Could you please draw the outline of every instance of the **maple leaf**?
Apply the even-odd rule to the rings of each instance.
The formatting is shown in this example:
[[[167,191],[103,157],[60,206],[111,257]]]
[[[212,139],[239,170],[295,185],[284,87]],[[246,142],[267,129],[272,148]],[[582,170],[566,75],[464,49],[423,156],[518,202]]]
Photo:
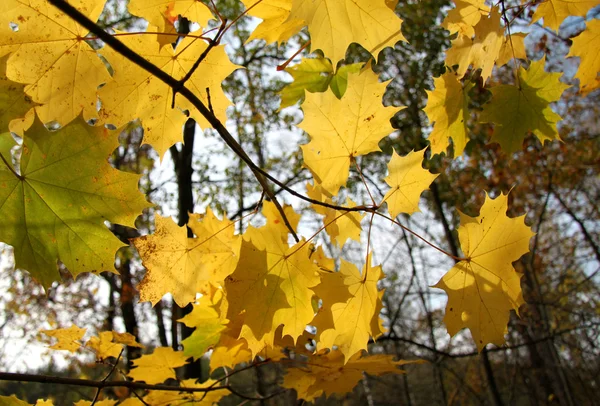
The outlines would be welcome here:
[[[530,131],[536,135],[542,143],[548,140],[560,139],[556,126],[561,117],[552,111],[550,103],[559,100],[563,91],[570,86],[560,82],[559,79],[562,73],[546,73],[544,70],[545,58],[532,62],[528,70],[521,67],[518,72],[519,86],[509,85],[500,85],[490,88],[492,95],[491,101],[485,105],[479,118],[481,122],[491,122],[496,124],[491,142],[498,142],[506,153],[511,153],[521,149],[524,138]]]
[[[478,24],[482,17],[489,16],[490,8],[484,4],[486,0],[454,0],[455,8],[450,10],[441,25],[448,30],[451,34],[458,33],[463,36],[472,37],[475,35],[474,27]]]
[[[348,176],[350,164],[356,157],[380,150],[378,142],[393,131],[390,122],[391,117],[400,109],[396,107],[383,107],[381,100],[388,82],[380,83],[376,74],[372,70],[368,69],[359,74],[349,74],[348,79],[348,87],[343,97],[339,100],[331,90],[324,93],[308,93],[302,107],[305,119],[298,125],[311,136],[311,142],[302,146],[305,164],[311,171],[317,182],[331,195],[336,195],[340,187],[346,184]]]
[[[192,311],[178,321],[182,322],[188,327],[195,328],[191,335],[183,340],[184,352],[185,356],[191,356],[197,359],[203,356],[207,350],[219,342],[223,330],[225,330],[228,320],[221,318],[219,310],[222,296],[222,291],[219,290],[212,295],[204,295],[193,307]]]
[[[139,358],[132,361],[134,367],[127,375],[136,381],[144,381],[148,384],[160,384],[170,378],[176,379],[175,369],[186,364],[187,355],[180,351],[175,351],[169,347],[157,347],[152,354],[144,355]]]
[[[399,41],[406,41],[401,31],[402,20],[387,6],[384,0],[325,0],[317,2],[310,0],[293,0],[291,12],[287,21],[296,19],[305,21],[308,26],[313,48],[322,50],[326,57],[330,58],[334,64],[345,57],[348,46],[352,43],[358,43],[375,56],[385,47],[392,46]]]
[[[286,68],[285,71],[293,76],[294,81],[285,86],[280,92],[281,98],[281,102],[280,109],[294,105],[299,101],[302,103],[305,97],[305,91],[312,92],[325,92],[329,86],[338,99],[344,95],[347,87],[348,73],[358,73],[364,64],[360,63],[345,65],[341,67],[334,73],[332,64],[328,59],[322,58],[303,58],[299,64]]]
[[[365,215],[355,211],[339,211],[331,208],[316,204],[310,205],[316,212],[325,216],[323,222],[325,226],[325,230],[333,243],[342,248],[349,238],[359,242],[362,229],[361,222]],[[307,195],[313,199],[321,201],[326,203],[333,204],[333,200],[324,193],[320,185],[313,185],[306,183]],[[351,199],[347,198],[345,205],[350,208],[357,206]]]
[[[487,195],[478,217],[474,218],[461,214],[458,232],[461,247],[466,258],[457,263],[434,287],[445,290],[448,296],[448,301],[444,321],[451,337],[464,327],[469,328],[479,351],[489,342],[500,346],[505,342],[504,338],[511,308],[518,312],[520,305],[524,304],[520,283],[520,277],[511,264],[529,251],[529,240],[534,235],[524,221],[525,216],[510,218],[506,216],[508,205],[508,195],[502,194],[495,199],[490,199]]]
[[[60,279],[57,261],[61,261],[75,277],[84,271],[98,273],[104,271],[116,272],[114,268],[115,253],[123,245],[104,224],[105,220],[133,227],[135,219],[148,204],[137,186],[140,176],[115,170],[106,160],[118,145],[118,132],[87,125],[81,118],[51,134],[36,118],[31,128],[25,133],[19,175],[9,165],[10,156],[4,157],[4,164],[0,163],[0,212],[3,218],[3,226],[0,230],[0,240],[14,247],[15,266],[26,270],[46,288],[54,281]]]
[[[48,348],[59,350],[67,350],[71,352],[75,352],[83,345],[80,341],[86,333],[86,329],[77,327],[76,325],[72,325],[72,326],[66,329],[42,330],[41,332],[48,336],[56,338],[58,342],[50,347]]]
[[[347,362],[353,355],[366,348],[370,337],[379,335],[373,332],[373,318],[380,318],[377,310],[381,309],[379,293],[377,287],[377,282],[384,277],[380,266],[370,266],[371,256],[370,254],[361,276],[355,264],[342,260],[339,273],[343,282],[343,288],[337,287],[338,292],[332,299],[325,299],[325,290],[330,295],[333,290],[321,286],[317,288],[317,292],[323,292],[320,297],[324,300],[324,311],[330,311],[333,326],[324,326],[314,323],[317,329],[321,328],[317,345],[317,350],[336,346],[346,358]],[[339,278],[331,280],[334,286],[339,285]],[[348,300],[342,301],[345,296]]]
[[[335,350],[323,355],[316,355],[309,357],[306,365],[300,360],[297,368],[289,368],[284,378],[282,387],[294,389],[298,392],[298,397],[307,401],[312,401],[323,394],[327,396],[334,394],[344,394],[350,392],[359,381],[363,379],[363,373],[378,376],[390,373],[406,373],[397,367],[416,361],[394,361],[393,356],[381,354],[363,357],[361,351],[344,362],[344,355],[339,351]]]
[[[8,58],[7,56],[0,58],[0,132],[8,130],[22,137],[24,131],[30,127],[35,117],[35,112],[33,108],[39,104],[32,101],[31,98],[24,93],[24,86],[10,80],[6,76],[6,62]]]
[[[7,63],[6,74],[11,81],[26,84],[25,91],[33,101],[43,105],[35,108],[42,122],[58,121],[64,126],[82,113],[86,121],[96,117],[97,88],[110,79],[107,69],[94,50],[85,41],[86,30],[45,0],[3,0],[0,4],[0,56],[11,53]],[[105,0],[77,0],[70,3],[93,21],[97,20],[104,6]],[[18,23],[18,30],[12,30],[10,23]]]
[[[447,51],[446,64],[448,66],[458,65],[457,72],[458,76],[462,78],[471,64],[474,69],[481,69],[481,75],[484,84],[491,75],[496,59],[498,59],[504,38],[503,33],[503,29],[500,23],[501,19],[501,15],[497,7],[493,7],[488,17],[481,19],[474,28],[474,38],[463,36],[458,36],[452,43],[451,48]]]
[[[290,248],[273,226],[268,225],[259,229],[250,227],[244,235],[240,255],[240,260],[234,273],[225,279],[225,291],[228,299],[227,319],[234,321],[240,317],[244,319],[239,337],[245,338],[252,354],[256,354],[266,345],[272,346],[275,338],[275,330],[283,324],[283,335],[289,335],[294,339],[300,336],[314,315],[311,299],[314,293],[311,288],[320,282],[317,269],[309,258],[309,245],[303,240]]]
[[[567,57],[580,57],[580,63],[575,78],[579,79],[579,84],[580,92],[586,94],[600,87],[600,81],[598,77],[600,70],[600,55],[597,51],[600,47],[600,20],[595,19],[587,22],[586,29],[580,34],[574,38]]]
[[[299,64],[287,68],[284,70],[293,77],[293,82],[285,86],[280,92],[281,98],[280,109],[291,106],[304,99],[305,90],[309,92],[323,92],[327,90],[333,74],[333,67],[330,61],[324,58],[303,58]]]
[[[527,58],[524,40],[527,34],[523,33],[513,33],[513,34],[505,36],[496,63],[497,67],[503,66],[511,60],[515,59],[521,59],[526,60]]]
[[[129,0],[128,9],[131,14],[144,18],[152,25],[157,27],[160,32],[176,32],[173,25],[177,20],[179,15],[188,18],[190,21],[195,22],[202,27],[206,27],[209,20],[214,18],[209,8],[199,0]],[[175,42],[176,36],[169,42]]]
[[[281,236],[283,242],[287,242],[289,231],[280,213],[273,202],[269,201],[265,201],[263,204],[262,213],[267,220],[268,224],[277,229],[277,233]],[[282,206],[285,216],[293,229],[297,229],[301,215],[295,212],[292,206],[286,204]]]
[[[93,403],[89,401],[83,400],[78,400],[80,401],[74,403],[74,406],[113,406],[117,404],[117,400],[107,399],[102,399],[104,400],[97,401]]]
[[[240,317],[232,322],[230,322],[222,332],[219,341],[214,347],[210,359],[210,370],[213,371],[221,367],[229,368],[233,368],[238,364],[245,362],[250,362],[254,358],[252,352],[248,349],[248,345],[245,339],[239,338],[243,322]]]
[[[470,82],[465,82],[464,88],[455,74],[451,72],[446,72],[445,74],[434,79],[434,91],[427,91],[428,99],[426,107],[423,109],[429,118],[430,123],[434,123],[433,129],[428,138],[430,144],[432,156],[444,152],[450,144],[450,138],[452,138],[454,147],[454,156],[456,157],[462,154],[468,140],[468,127],[467,123],[469,118],[469,98],[468,93],[475,85]]]
[[[15,395],[7,396],[0,395],[0,406],[30,406],[30,404],[22,400],[18,399]]]
[[[103,331],[105,332],[100,332],[98,337],[94,336],[91,337],[85,345],[96,353],[96,359],[103,360],[109,357],[113,357],[117,358],[121,353],[123,349],[123,345],[118,343],[113,342],[113,336],[112,331]]]
[[[167,293],[171,293],[174,300],[182,307],[195,300],[197,293],[207,293],[211,285],[222,285],[225,278],[234,271],[239,257],[240,238],[234,235],[233,223],[226,218],[219,220],[209,207],[204,216],[191,214],[188,224],[197,238],[188,238],[186,227],[180,227],[170,218],[164,218],[156,213],[155,218],[156,228],[154,234],[132,239],[133,244],[137,250],[147,271],[146,275],[138,286],[141,301],[149,301],[154,305]]]
[[[139,118],[144,129],[144,142],[152,145],[161,158],[170,146],[182,140],[182,128],[188,117],[182,112],[187,110],[203,129],[211,126],[208,122],[189,101],[180,95],[175,98],[175,108],[172,108],[173,96],[172,88],[110,48],[106,47],[100,51],[114,69],[113,80],[101,88],[98,93],[102,103],[100,114],[103,120],[118,127]],[[152,63],[178,80],[182,79],[192,67],[208,45],[205,41],[187,36],[180,42],[175,50],[171,47],[160,47],[155,34],[145,35],[127,36],[120,38],[124,43]],[[221,83],[236,67],[229,59],[224,50],[224,46],[215,46],[209,53],[185,84],[208,106],[207,88],[209,89],[211,104],[218,119],[225,123],[226,119],[225,109],[231,104],[221,88]]]
[[[292,7],[292,0],[242,0],[242,3],[246,6],[248,15],[259,18],[263,20],[252,32],[247,41],[258,39],[263,39],[269,44],[275,42],[279,44],[285,42],[292,36],[298,33],[306,24],[302,19],[293,18],[288,20],[289,15]]]
[[[207,406],[217,404],[224,397],[231,393],[225,388],[222,390],[215,390],[207,392],[187,392],[165,391],[158,391],[154,390],[144,397],[145,404],[154,405],[171,405],[184,406],[205,405]],[[180,382],[181,387],[190,388],[203,388],[214,387],[218,381],[209,379],[201,383],[196,383],[194,379],[188,379]],[[139,406],[143,405],[140,401]]]
[[[400,213],[412,214],[420,210],[418,205],[422,192],[428,189],[430,184],[435,180],[439,174],[432,174],[421,166],[425,149],[418,151],[412,151],[405,156],[399,156],[394,150],[388,166],[389,175],[384,179],[391,188],[384,197],[382,202],[387,202],[389,212],[391,217],[395,217]]]
[[[597,0],[546,0],[539,3],[530,23],[533,24],[543,17],[543,25],[557,31],[562,22],[569,16],[576,16],[585,17],[588,11],[599,4]]]
[[[145,347],[136,341],[135,336],[129,333],[120,333],[113,331],[112,332],[112,341],[115,343],[123,344],[130,347],[145,348]]]
[[[112,331],[103,331],[105,332],[100,332],[98,337],[94,336],[91,337],[85,345],[96,353],[96,358],[100,360],[106,359],[108,357],[113,357],[118,358],[123,349],[123,345],[125,345],[133,347],[144,348],[141,344],[137,343],[134,336],[128,333],[119,333]]]

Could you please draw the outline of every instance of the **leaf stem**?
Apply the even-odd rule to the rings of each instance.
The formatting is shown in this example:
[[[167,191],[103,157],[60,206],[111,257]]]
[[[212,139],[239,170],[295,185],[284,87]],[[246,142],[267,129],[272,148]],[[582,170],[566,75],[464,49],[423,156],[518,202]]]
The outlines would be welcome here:
[[[382,213],[378,212],[373,213],[376,214],[386,219],[395,224],[404,230],[410,233],[424,242],[428,245],[442,253],[455,260],[455,261],[459,261],[468,260],[468,258],[461,258],[454,255],[446,251],[430,242],[426,239],[414,231],[398,222],[398,221]]]
[[[25,179],[24,176],[18,174],[14,169],[12,165],[8,163],[4,156],[0,153],[0,157],[4,163],[7,168],[20,180],[22,181]]]

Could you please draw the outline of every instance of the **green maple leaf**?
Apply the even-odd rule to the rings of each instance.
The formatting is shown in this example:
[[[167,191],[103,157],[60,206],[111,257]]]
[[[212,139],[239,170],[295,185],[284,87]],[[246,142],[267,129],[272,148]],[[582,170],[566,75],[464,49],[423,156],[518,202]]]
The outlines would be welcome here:
[[[136,216],[149,204],[138,190],[139,176],[118,171],[108,164],[107,158],[118,145],[117,132],[87,125],[81,117],[55,133],[49,133],[38,119],[25,134],[19,170],[15,171],[10,164],[10,140],[3,134],[0,149],[4,163],[0,163],[0,213],[3,219],[0,231],[0,240],[14,247],[15,265],[30,272],[33,277],[47,287],[60,278],[56,261],[61,261],[73,275],[88,272],[114,271],[114,257],[117,250],[123,245],[104,225],[105,220],[133,227]]]
[[[498,142],[503,150],[508,153],[512,153],[522,148],[524,137],[530,132],[536,135],[542,143],[548,140],[560,139],[556,124],[562,118],[550,108],[550,103],[559,100],[563,92],[570,86],[559,81],[561,73],[548,73],[544,71],[545,57],[532,63],[527,71],[521,67],[518,73],[519,81],[518,86],[512,85],[500,85],[491,88],[492,98],[490,103],[486,104],[480,116],[480,121],[485,123],[490,122],[496,124],[491,142]]]

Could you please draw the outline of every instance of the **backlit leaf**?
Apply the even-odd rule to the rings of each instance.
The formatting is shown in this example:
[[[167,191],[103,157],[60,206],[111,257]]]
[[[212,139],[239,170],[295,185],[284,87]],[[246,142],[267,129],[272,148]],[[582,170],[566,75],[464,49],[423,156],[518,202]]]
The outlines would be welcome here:
[[[500,24],[501,15],[497,7],[493,7],[488,17],[483,17],[474,28],[474,37],[458,36],[452,43],[451,48],[447,51],[446,64],[449,66],[458,65],[457,73],[460,78],[464,76],[471,64],[474,69],[481,69],[481,74],[484,84],[491,75],[496,59],[498,59],[504,38],[503,33],[503,29]]]
[[[67,350],[71,352],[76,352],[82,345],[81,340],[86,332],[86,328],[80,328],[75,325],[73,325],[66,329],[42,330],[41,332],[48,336],[56,338],[58,342],[50,347],[51,349],[62,350]]]
[[[521,276],[513,268],[512,263],[529,251],[529,241],[534,234],[524,222],[525,216],[514,218],[507,217],[508,196],[502,194],[495,199],[490,199],[487,195],[478,217],[472,218],[461,214],[461,220],[458,232],[461,247],[466,259],[460,261],[433,286],[447,291],[448,299],[444,321],[451,337],[464,327],[469,329],[480,352],[487,343],[504,344],[504,336],[509,318],[510,310],[518,312],[520,305],[524,304],[520,283]]]
[[[320,339],[317,345],[318,350],[337,347],[345,357],[346,361],[361,350],[366,349],[370,337],[375,335],[372,330],[372,319],[380,315],[376,312],[381,307],[377,304],[380,300],[377,284],[383,276],[381,266],[371,267],[369,255],[369,262],[363,269],[361,275],[355,265],[343,260],[339,272],[343,278],[344,287],[348,292],[348,299],[344,302],[338,301],[332,304],[330,310],[333,323],[333,327],[320,332]]]
[[[475,86],[470,82],[466,82],[463,87],[455,74],[451,72],[446,72],[445,74],[434,79],[434,91],[427,91],[428,98],[427,104],[424,110],[428,117],[430,122],[434,124],[433,129],[428,138],[430,144],[432,156],[433,155],[445,152],[450,144],[450,138],[452,138],[454,149],[454,156],[456,157],[462,154],[468,139],[469,130],[467,125],[470,114],[468,107],[469,101],[468,93]]]
[[[600,80],[597,75],[600,71],[600,53],[596,51],[600,48],[600,20],[595,19],[587,22],[586,29],[579,35],[574,38],[567,57],[580,57],[580,63],[575,78],[579,79],[579,87],[581,93],[588,93],[600,87]]]
[[[555,124],[562,118],[551,109],[550,103],[559,100],[562,92],[570,86],[559,81],[561,73],[546,73],[544,69],[545,57],[538,61],[532,62],[528,70],[521,67],[518,72],[519,86],[509,85],[500,85],[490,88],[492,99],[484,108],[479,118],[481,122],[490,122],[495,124],[494,132],[491,141],[499,143],[505,152],[510,153],[522,149],[524,137],[531,131],[543,142],[560,138]]]
[[[377,377],[389,373],[406,373],[398,367],[415,361],[394,361],[393,356],[381,354],[363,357],[361,352],[344,361],[344,356],[341,352],[336,350],[327,354],[311,356],[305,366],[301,361],[296,368],[289,368],[284,378],[283,387],[294,389],[298,392],[298,397],[307,401],[311,401],[324,394],[328,396],[335,393],[342,394],[350,392],[363,377],[363,372]]]
[[[298,125],[311,136],[311,143],[302,146],[305,164],[311,171],[317,182],[331,195],[335,195],[341,186],[346,184],[351,162],[356,157],[380,150],[378,144],[381,139],[393,131],[389,120],[399,109],[395,107],[383,107],[381,100],[388,82],[380,83],[376,74],[368,69],[359,74],[350,74],[348,78],[348,88],[342,99],[338,99],[333,92],[317,93],[308,93],[302,107],[305,119]]]
[[[279,43],[285,42],[292,36],[298,33],[306,24],[302,19],[293,18],[288,20],[289,15],[292,7],[292,0],[241,0],[248,11],[248,15],[259,18],[263,20],[252,32],[248,40],[249,41],[256,39],[263,39],[269,44],[274,42]]]
[[[110,80],[107,69],[96,53],[85,40],[87,30],[45,0],[1,0],[0,5],[0,56],[11,53],[7,63],[6,74],[10,80],[27,85],[25,91],[33,101],[43,105],[36,109],[41,120],[44,124],[55,120],[64,126],[82,113],[85,120],[97,117],[96,105],[97,101],[97,87]],[[97,20],[104,7],[105,0],[74,0],[69,3],[93,21]],[[18,23],[18,31],[13,31],[10,26],[11,22]]]
[[[0,132],[9,131],[13,132],[23,137],[23,131],[30,127],[35,117],[35,113],[33,109],[36,105],[29,96],[24,93],[24,85],[19,84],[10,80],[6,76],[6,66],[7,57],[0,58]]]
[[[145,355],[132,361],[134,367],[127,375],[136,381],[144,381],[149,384],[160,384],[170,378],[175,379],[176,377],[175,368],[185,365],[188,357],[181,351],[175,351],[169,347],[157,347],[152,354]]]
[[[599,5],[597,0],[546,0],[539,3],[531,21],[532,24],[543,18],[543,25],[557,31],[562,22],[569,16],[576,16],[585,17],[588,11],[592,8]]]
[[[228,319],[234,321],[241,317],[244,321],[239,335],[247,340],[249,349],[256,355],[266,345],[272,346],[275,338],[275,330],[283,324],[283,335],[289,335],[294,339],[300,336],[314,315],[311,300],[314,293],[311,288],[317,285],[320,281],[316,267],[309,258],[309,244],[302,241],[290,248],[273,226],[268,225],[259,229],[251,227],[244,235],[238,267],[225,281],[225,291],[228,298]]]
[[[101,53],[109,62],[114,70],[113,80],[99,90],[99,96],[102,102],[101,116],[104,121],[118,127],[139,118],[144,129],[144,142],[152,145],[161,158],[170,146],[182,140],[182,128],[188,117],[184,114],[183,110],[189,110],[191,117],[195,119],[203,129],[210,126],[206,119],[194,108],[188,100],[179,95],[175,99],[175,108],[172,107],[173,99],[172,89],[166,84],[113,50],[105,47]],[[125,44],[176,79],[182,79],[191,68],[208,45],[204,40],[187,37],[180,42],[175,50],[171,47],[160,47],[155,34],[125,36],[120,38]],[[230,62],[224,50],[224,46],[215,46],[185,84],[208,106],[207,88],[209,89],[211,104],[217,116],[223,123],[226,119],[225,110],[230,104],[221,87],[221,82],[237,67]]]
[[[425,150],[420,151],[412,151],[405,156],[400,156],[393,151],[391,160],[388,165],[389,176],[385,178],[386,183],[392,188],[386,194],[383,199],[387,203],[389,212],[391,217],[395,217],[401,213],[411,214],[420,210],[418,205],[422,192],[428,189],[430,185],[438,175],[431,174],[430,172],[422,167],[423,155]]]
[[[138,286],[141,301],[149,301],[154,305],[167,293],[171,293],[178,304],[184,306],[195,300],[197,293],[206,293],[211,285],[216,286],[222,285],[225,278],[233,272],[239,258],[239,237],[234,235],[234,224],[227,219],[219,220],[209,207],[205,215],[192,214],[188,223],[197,238],[188,238],[186,227],[180,227],[170,218],[164,218],[159,215],[155,215],[156,228],[154,234],[141,237],[132,240],[147,270],[146,276]]]
[[[115,272],[114,259],[116,251],[123,245],[105,225],[105,221],[133,227],[135,219],[149,205],[138,189],[139,176],[114,169],[107,162],[108,157],[118,145],[118,132],[87,125],[81,118],[52,134],[37,120],[25,134],[20,165],[21,176],[18,177],[0,162],[0,210],[3,220],[3,226],[0,230],[0,240],[13,246],[16,266],[27,271],[45,287],[49,287],[53,281],[60,279],[57,261],[61,261],[75,277],[83,272],[99,273],[105,271]]]
[[[291,12],[288,21],[296,19],[305,21],[308,26],[308,30],[311,35],[312,49],[320,49],[334,64],[345,57],[348,46],[352,43],[358,43],[375,57],[384,47],[393,46],[397,42],[402,40],[406,41],[401,31],[402,20],[386,5],[384,0],[324,0],[316,2],[312,0],[293,0]]]

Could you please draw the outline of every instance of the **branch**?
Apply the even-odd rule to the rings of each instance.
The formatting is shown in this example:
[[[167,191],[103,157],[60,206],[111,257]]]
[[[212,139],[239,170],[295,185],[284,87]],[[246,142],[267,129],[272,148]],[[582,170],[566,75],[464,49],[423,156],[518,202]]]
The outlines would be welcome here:
[[[0,381],[39,382],[37,383],[64,385],[91,387],[102,389],[112,387],[123,387],[131,389],[172,391],[192,393],[193,392],[208,392],[220,390],[228,390],[228,387],[220,386],[201,388],[190,388],[160,384],[161,385],[152,385],[140,382],[126,381],[102,381],[84,379],[57,377],[53,376],[29,374],[0,372]]]
[[[70,17],[76,22],[94,34],[117,52],[138,66],[145,70],[183,96],[191,103],[218,133],[228,146],[250,167],[261,186],[277,208],[290,232],[297,238],[295,231],[291,226],[281,206],[273,194],[267,182],[266,178],[283,187],[276,179],[269,175],[255,164],[240,145],[219,120],[189,88],[181,85],[181,82],[144,58],[113,36],[108,33],[82,13],[64,0],[47,0],[53,5]]]

